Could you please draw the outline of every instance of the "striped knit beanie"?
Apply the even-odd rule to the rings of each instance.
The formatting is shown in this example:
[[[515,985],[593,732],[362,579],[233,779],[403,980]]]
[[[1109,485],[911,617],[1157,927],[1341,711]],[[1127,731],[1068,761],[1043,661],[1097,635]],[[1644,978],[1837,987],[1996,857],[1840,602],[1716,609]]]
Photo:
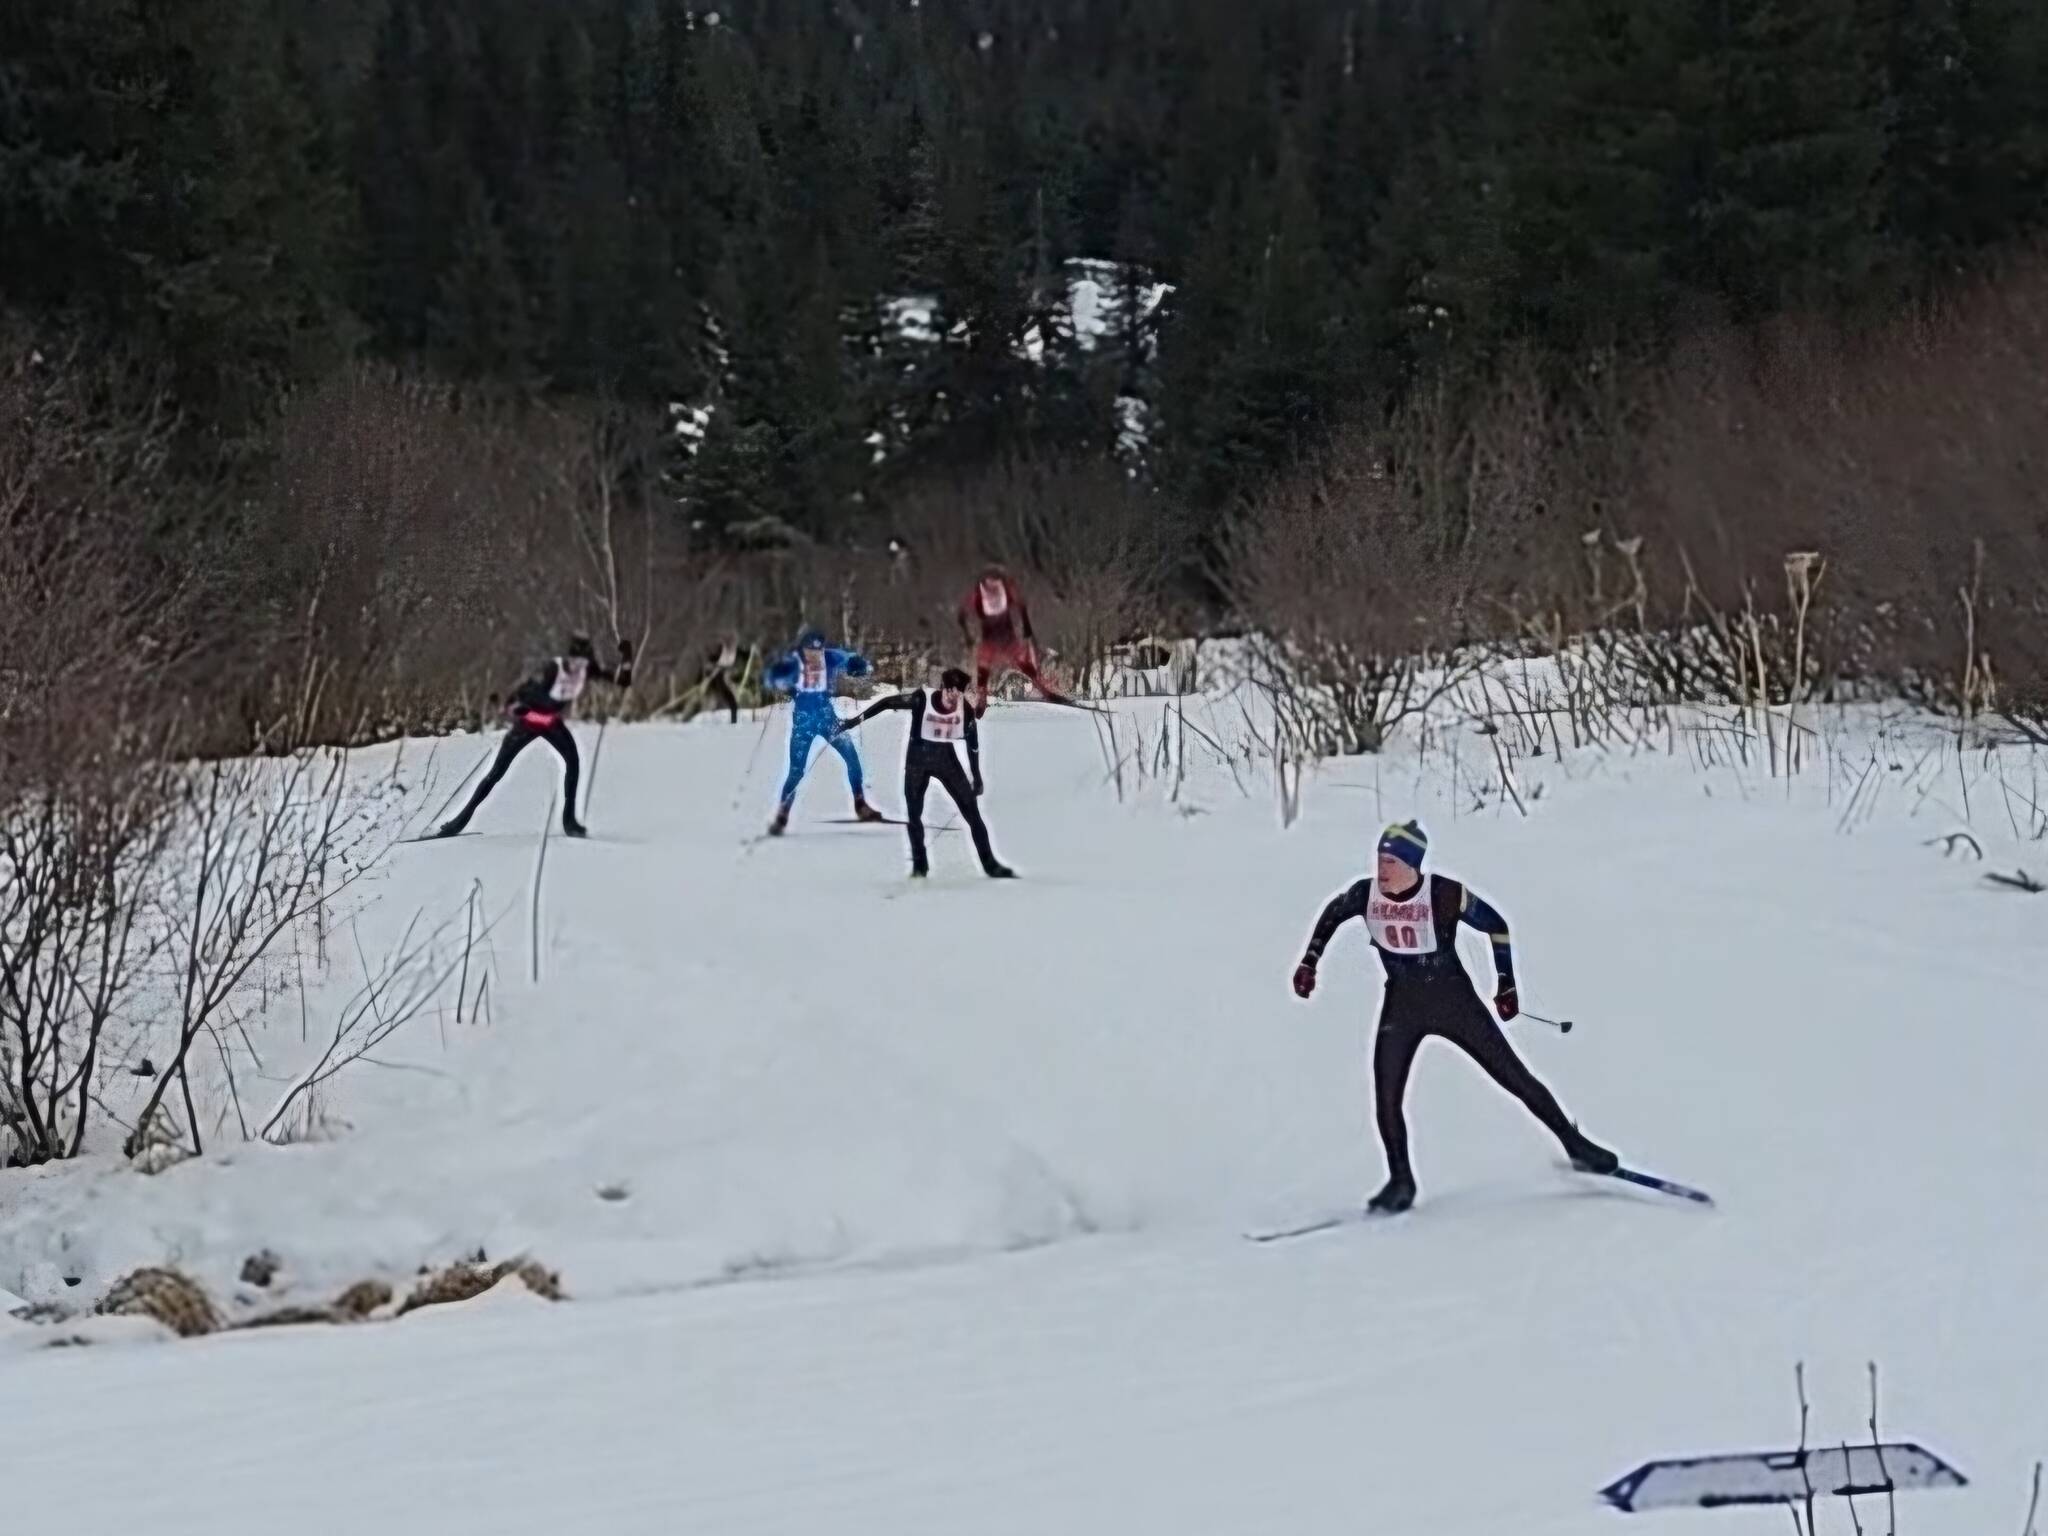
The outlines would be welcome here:
[[[1378,853],[1391,855],[1418,871],[1422,869],[1427,854],[1428,838],[1418,820],[1392,824],[1383,830],[1378,845]]]

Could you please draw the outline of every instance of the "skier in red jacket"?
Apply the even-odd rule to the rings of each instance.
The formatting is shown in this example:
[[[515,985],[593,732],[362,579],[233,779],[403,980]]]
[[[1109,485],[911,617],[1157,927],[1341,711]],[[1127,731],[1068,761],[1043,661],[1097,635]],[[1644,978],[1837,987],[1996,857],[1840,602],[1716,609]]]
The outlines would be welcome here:
[[[977,718],[985,714],[991,676],[1002,670],[1014,669],[1030,680],[1044,698],[1056,703],[1071,705],[1074,701],[1051,686],[1041,673],[1028,609],[1016,584],[1001,565],[991,563],[962,600],[957,613],[963,637],[973,649],[975,665],[975,711]]]

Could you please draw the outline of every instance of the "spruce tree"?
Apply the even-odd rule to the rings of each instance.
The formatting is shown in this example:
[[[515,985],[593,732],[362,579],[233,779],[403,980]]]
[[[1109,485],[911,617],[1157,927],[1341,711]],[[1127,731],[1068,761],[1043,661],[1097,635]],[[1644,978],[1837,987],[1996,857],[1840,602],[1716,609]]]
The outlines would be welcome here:
[[[1687,136],[1697,170],[1699,195],[1679,273],[1698,290],[1723,299],[1737,319],[1755,319],[1788,308],[1849,306],[1859,301],[1879,263],[1880,175],[1886,147],[1881,66],[1857,22],[1857,0],[1697,0],[1698,20],[1686,72]]]
[[[30,307],[78,311],[113,335],[164,358],[189,427],[217,447],[231,447],[268,410],[279,390],[318,364],[338,335],[336,253],[347,245],[343,198],[301,72],[275,11],[262,0],[195,0],[164,15],[141,0],[54,0],[50,5],[8,6],[0,23],[0,277],[0,295]]]

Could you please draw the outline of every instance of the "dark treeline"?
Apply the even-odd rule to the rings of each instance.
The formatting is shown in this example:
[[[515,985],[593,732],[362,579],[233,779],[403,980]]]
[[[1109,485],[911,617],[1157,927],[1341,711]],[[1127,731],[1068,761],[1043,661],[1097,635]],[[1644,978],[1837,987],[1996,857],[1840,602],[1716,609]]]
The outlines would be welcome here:
[[[1701,325],[1749,325],[1785,311],[1853,321],[1892,313],[2048,219],[2048,9],[2032,0],[713,0],[40,0],[0,8],[0,301],[34,318],[61,318],[166,370],[187,462],[240,466],[263,455],[281,403],[364,355],[536,396],[711,409],[701,447],[668,467],[679,506],[702,528],[773,518],[826,537],[924,470],[954,473],[1018,452],[1123,455],[1198,516],[1229,506],[1349,416],[1396,407],[1421,378],[1479,380],[1509,347],[1569,361],[1610,349],[1652,355]],[[1119,264],[1099,345],[1059,324],[1077,259]],[[1119,432],[1142,401],[1143,441]]]

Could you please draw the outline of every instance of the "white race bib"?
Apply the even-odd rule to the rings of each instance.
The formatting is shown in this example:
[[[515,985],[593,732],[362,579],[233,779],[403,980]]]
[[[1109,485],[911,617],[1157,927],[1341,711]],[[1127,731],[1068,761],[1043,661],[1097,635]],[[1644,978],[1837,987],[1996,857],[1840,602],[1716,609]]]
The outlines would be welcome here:
[[[584,658],[558,659],[556,678],[550,692],[551,699],[559,703],[573,703],[585,689],[588,675],[588,663]]]
[[[829,666],[826,651],[805,649],[799,653],[800,669],[799,693],[824,693],[829,685]]]
[[[1366,909],[1366,921],[1372,941],[1377,947],[1391,954],[1413,956],[1434,954],[1438,947],[1433,900],[1433,875],[1425,877],[1416,891],[1407,900],[1395,901],[1383,895],[1376,880]]]
[[[936,698],[928,693],[920,732],[922,739],[930,742],[949,745],[963,739],[965,732],[965,712],[964,699],[961,707],[950,713],[943,713],[938,708]]]
[[[991,619],[999,618],[1006,614],[1008,605],[1007,589],[1001,582],[985,583],[980,586],[981,603],[984,615]]]

